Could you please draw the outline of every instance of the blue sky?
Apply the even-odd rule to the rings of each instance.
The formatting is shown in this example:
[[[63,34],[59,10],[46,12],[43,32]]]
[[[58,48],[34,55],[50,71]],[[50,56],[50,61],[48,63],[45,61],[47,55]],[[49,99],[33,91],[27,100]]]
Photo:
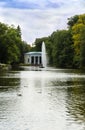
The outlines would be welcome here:
[[[17,25],[20,25],[22,32],[22,39],[27,42],[31,44],[35,41],[36,38],[44,37],[45,36],[49,36],[52,32],[57,30],[60,29],[66,29],[67,27],[67,18],[69,18],[77,14],[81,14],[85,13],[85,0],[0,0],[0,22],[3,22],[10,25],[13,24],[14,24],[16,28]]]

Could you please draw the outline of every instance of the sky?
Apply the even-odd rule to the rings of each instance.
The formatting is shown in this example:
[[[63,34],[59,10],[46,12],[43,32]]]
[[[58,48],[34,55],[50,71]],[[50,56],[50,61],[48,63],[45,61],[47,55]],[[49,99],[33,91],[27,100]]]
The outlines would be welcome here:
[[[22,36],[22,40],[26,41],[29,45],[30,44],[34,43],[35,39],[38,38],[46,37],[52,34],[54,31],[62,29],[66,29],[67,28],[67,24],[68,20],[67,19],[77,14],[84,14],[85,12],[85,0],[0,0],[0,22],[2,22],[8,24],[9,26],[11,25],[15,25],[16,28],[19,25],[21,28]]]

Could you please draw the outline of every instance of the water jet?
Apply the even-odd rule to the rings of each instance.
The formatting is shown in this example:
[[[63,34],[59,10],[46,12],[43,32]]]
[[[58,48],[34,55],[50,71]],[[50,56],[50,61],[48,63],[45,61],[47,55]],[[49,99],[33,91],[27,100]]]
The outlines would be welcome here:
[[[47,64],[46,51],[45,43],[43,41],[42,44],[42,68],[46,68]]]

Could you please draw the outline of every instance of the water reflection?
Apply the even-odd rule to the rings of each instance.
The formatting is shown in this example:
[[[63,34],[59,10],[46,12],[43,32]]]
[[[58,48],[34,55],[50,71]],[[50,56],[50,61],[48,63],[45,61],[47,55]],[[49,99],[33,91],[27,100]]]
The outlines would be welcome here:
[[[7,89],[9,87],[15,86],[14,87],[19,85],[20,83],[20,79],[18,78],[0,78],[0,88],[3,88],[5,85],[5,89],[7,85]]]
[[[38,130],[40,129],[44,130],[47,129],[51,130],[52,129],[56,130],[56,126],[59,130],[62,128],[62,129],[64,128],[66,123],[65,114],[65,98],[65,94],[64,94],[59,91],[54,87],[54,88],[50,86],[50,82],[49,78],[51,78],[51,75],[47,75],[51,73],[43,71],[38,71],[37,74],[33,71],[28,72],[30,73],[25,72],[21,74],[23,75],[20,77],[23,77],[22,81],[22,85],[23,87],[25,81],[25,85],[28,86],[28,90],[26,87],[23,92],[23,97],[24,95],[25,101],[23,103],[24,109],[28,114],[32,121],[31,122],[29,121],[27,121],[31,123],[30,124],[29,128],[34,130]],[[62,125],[60,128],[61,123],[62,121]],[[27,78],[29,80],[26,80],[26,76]],[[54,77],[52,74],[52,78]],[[29,117],[28,119],[29,120]]]
[[[75,84],[75,86],[67,89],[68,94],[67,99],[68,99],[67,102],[67,106],[69,115],[72,117],[72,120],[77,120],[79,122],[85,122],[85,85],[83,84],[82,86],[82,83],[80,87]]]
[[[0,89],[2,92],[1,88],[2,89],[14,88],[14,89],[19,87],[20,85],[20,79],[19,75],[21,75],[17,72],[11,71],[13,72],[4,72],[0,73]],[[17,75],[18,75],[18,76],[17,77]]]
[[[8,88],[10,89],[4,89],[6,90],[0,89],[0,130],[76,130],[74,129],[80,130],[84,130],[85,128],[85,78],[85,74],[83,73],[72,70],[68,70],[60,69],[49,68],[46,70],[38,68],[31,68],[25,67],[25,71],[11,71],[3,74],[1,75],[0,73],[0,86],[3,87]],[[18,96],[18,93],[22,94],[22,96]]]

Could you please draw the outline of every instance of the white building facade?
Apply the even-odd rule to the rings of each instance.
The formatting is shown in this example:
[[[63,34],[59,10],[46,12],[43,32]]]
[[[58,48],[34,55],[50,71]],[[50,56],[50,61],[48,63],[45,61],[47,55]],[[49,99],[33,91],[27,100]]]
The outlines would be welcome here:
[[[29,53],[25,53],[24,57],[25,61],[25,64],[34,65],[34,66],[37,65],[39,66],[42,65],[42,52],[27,52]]]

